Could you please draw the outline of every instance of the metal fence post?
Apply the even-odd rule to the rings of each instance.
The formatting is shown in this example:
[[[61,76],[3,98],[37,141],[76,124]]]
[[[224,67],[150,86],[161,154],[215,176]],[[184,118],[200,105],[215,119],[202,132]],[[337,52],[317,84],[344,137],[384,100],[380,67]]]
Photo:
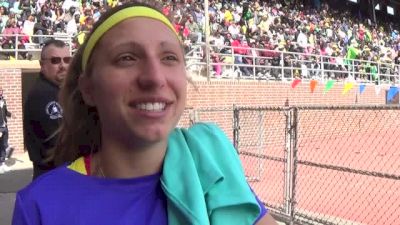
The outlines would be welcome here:
[[[258,119],[258,125],[259,123],[258,130],[258,139],[257,143],[258,153],[260,156],[263,154],[264,144],[264,123],[264,113],[261,109],[259,112]],[[258,176],[256,180],[258,181],[261,180],[261,176],[263,171],[263,165],[264,159],[260,157],[257,158],[258,164]]]
[[[398,81],[399,83],[400,81],[400,65],[397,65]],[[396,69],[395,70],[396,72]]]
[[[378,84],[380,85],[381,84],[380,75],[380,64],[378,61],[377,66],[378,80]]]
[[[290,132],[289,134],[291,124],[290,123],[290,117],[291,115],[289,110],[285,111],[285,117],[286,122],[285,131],[285,159],[286,163],[284,172],[285,174],[285,180],[284,184],[285,194],[284,192],[285,200],[285,213],[286,215],[290,215],[290,192],[291,188],[290,186],[291,180],[290,176],[291,166],[291,162],[290,158],[291,154],[290,141]],[[290,221],[292,221],[292,218],[290,218]]]
[[[234,105],[233,106],[233,144],[237,152],[239,153],[239,131],[240,127],[239,122],[239,112],[240,112],[239,108]]]
[[[320,66],[321,80],[325,81],[324,76],[324,60],[323,62],[324,59],[322,55],[320,57]]]
[[[291,140],[292,158],[292,174],[291,179],[292,177],[291,186],[292,184],[291,195],[290,208],[291,208],[290,212],[290,216],[294,222],[295,217],[296,197],[296,190],[297,170],[297,160],[298,162],[297,155],[298,149],[297,145],[298,135],[297,137],[298,131],[298,108],[293,108],[291,119],[291,125],[290,136]],[[292,224],[294,223],[293,221]]]
[[[285,139],[286,143],[285,156],[286,161],[285,172],[285,214],[289,216],[290,220],[289,223],[290,225],[294,224],[295,200],[295,184],[296,167],[297,140],[297,108],[291,108],[285,111],[286,120]]]
[[[198,111],[195,109],[191,109],[189,112],[189,125],[191,126],[198,122],[199,120]]]
[[[255,60],[256,60],[252,52],[252,62],[253,76],[253,80],[257,79],[256,78],[256,73],[255,64],[256,66]]]
[[[281,52],[281,58],[280,62],[281,68],[281,79],[283,82],[284,78],[284,54],[285,53]]]
[[[19,34],[16,34],[15,39],[15,43],[14,41],[15,45],[15,49],[14,47],[15,53],[15,60],[18,60],[18,40]]]

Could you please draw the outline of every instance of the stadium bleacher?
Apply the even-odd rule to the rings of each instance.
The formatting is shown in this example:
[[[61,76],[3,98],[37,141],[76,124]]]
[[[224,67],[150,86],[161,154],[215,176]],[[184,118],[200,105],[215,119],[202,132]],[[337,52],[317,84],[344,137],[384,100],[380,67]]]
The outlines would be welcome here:
[[[236,1],[214,0],[209,2],[211,59],[214,64],[212,72],[216,77],[226,73],[226,67],[217,66],[232,63],[239,65],[240,70],[234,70],[244,76],[249,76],[253,73],[274,78],[270,71],[266,72],[247,65],[263,65],[278,66],[282,64],[298,68],[294,72],[296,76],[303,76],[302,66],[312,70],[316,68],[330,70],[349,70],[349,64],[360,73],[372,74],[375,69],[372,62],[392,65],[400,65],[400,38],[398,24],[373,24],[369,18],[363,18],[350,12],[335,8],[326,1],[315,1],[322,3],[315,5],[310,4],[304,5],[302,1],[280,1],[276,0],[266,1]],[[0,7],[1,59],[29,59],[36,58],[44,39],[37,35],[55,35],[70,43],[72,49],[76,49],[83,41],[85,35],[103,12],[110,8],[128,1],[118,0],[95,0],[91,1],[81,0],[48,1],[40,0],[34,1],[23,0],[19,1],[0,1]],[[191,51],[196,46],[205,41],[205,21],[203,1],[197,1],[161,0],[162,12],[173,19],[177,32],[181,35],[187,52]],[[385,66],[380,72],[400,73],[398,66]],[[292,52],[285,57],[278,52]],[[229,51],[233,51],[233,55],[229,58]],[[255,61],[256,56],[264,59]],[[16,55],[14,49],[20,49]]]

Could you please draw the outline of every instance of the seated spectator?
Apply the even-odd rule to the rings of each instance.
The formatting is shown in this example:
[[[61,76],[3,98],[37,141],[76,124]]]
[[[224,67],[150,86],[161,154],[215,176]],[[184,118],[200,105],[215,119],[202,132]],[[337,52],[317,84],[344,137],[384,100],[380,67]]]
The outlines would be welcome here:
[[[2,7],[9,8],[9,1],[7,0],[0,0],[0,6]]]
[[[242,58],[242,62],[243,66],[241,66],[239,65],[242,72],[245,76],[249,76],[253,75],[253,67],[249,66],[254,64],[253,63],[254,58],[250,49],[250,47],[247,40],[246,39],[242,39],[241,44],[240,43],[238,51]]]
[[[93,17],[95,23],[100,17],[101,13],[99,8],[94,8],[93,11]]]
[[[33,42],[38,44],[43,45],[45,41],[48,37],[44,36],[45,35],[50,35],[52,34],[51,23],[49,19],[43,16],[38,19],[38,21],[34,24],[34,28],[33,31],[35,35],[39,35],[33,39]]]
[[[212,47],[213,47],[215,52],[220,52],[222,48],[223,48],[225,44],[224,41],[225,43],[225,38],[222,36],[220,32],[216,31],[217,32],[214,32],[212,36],[210,38],[210,43],[214,44],[213,45]]]
[[[64,10],[61,7],[57,6],[59,7],[55,8],[55,13],[54,13],[56,18],[55,18],[53,30],[55,32],[65,32],[65,25],[66,25],[64,20],[65,16]]]
[[[71,20],[75,20],[75,15],[79,14],[79,12],[75,9],[78,9],[74,6],[72,6],[67,10],[65,12],[64,19],[63,19],[66,24],[68,24]]]
[[[8,16],[8,11],[6,7],[2,6],[0,6],[0,33],[4,31],[3,30],[5,27],[7,23],[9,17]]]
[[[192,15],[188,15],[187,18],[185,25],[187,28],[189,32],[188,37],[190,39],[192,43],[198,43],[202,41],[202,35],[201,30],[198,24],[194,22],[193,16]]]
[[[21,15],[22,11],[20,8],[20,1],[14,1],[12,5],[11,4],[9,8],[10,12],[11,12],[19,15],[20,13]]]
[[[73,36],[77,35],[78,33],[78,28],[80,15],[79,14],[75,14],[74,19],[72,19],[67,23],[66,32],[68,35]]]
[[[30,38],[34,33],[34,31],[35,19],[33,15],[29,15],[25,21],[23,22],[23,26],[22,31],[25,35],[26,33]]]
[[[75,0],[66,0],[63,2],[62,9],[65,11],[67,11],[71,9],[72,8],[78,8],[79,6],[77,1]]]
[[[2,33],[3,36],[1,40],[1,47],[4,49],[16,49],[18,46],[18,49],[24,49],[24,43],[28,42],[28,37],[23,35],[22,31],[21,30],[19,26],[18,28],[17,22],[14,18],[7,20],[7,24],[5,28]],[[15,54],[14,52],[7,52],[5,54],[8,59],[10,59],[14,58]],[[20,51],[20,55],[24,55],[27,53],[21,52]],[[17,39],[16,35],[19,35]]]

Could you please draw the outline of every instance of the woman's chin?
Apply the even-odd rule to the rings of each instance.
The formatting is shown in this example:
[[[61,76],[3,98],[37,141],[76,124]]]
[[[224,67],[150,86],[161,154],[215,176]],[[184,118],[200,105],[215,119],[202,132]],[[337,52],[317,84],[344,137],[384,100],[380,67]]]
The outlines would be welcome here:
[[[144,128],[139,131],[135,136],[139,137],[142,141],[149,143],[155,143],[164,141],[168,138],[168,134],[167,129],[157,128],[153,127],[153,128],[146,129]]]

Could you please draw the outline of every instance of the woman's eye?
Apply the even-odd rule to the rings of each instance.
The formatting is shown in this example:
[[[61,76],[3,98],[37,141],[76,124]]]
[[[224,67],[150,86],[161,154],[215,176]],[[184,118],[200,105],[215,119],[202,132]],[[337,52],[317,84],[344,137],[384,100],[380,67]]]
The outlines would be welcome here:
[[[121,61],[131,61],[136,59],[132,56],[130,55],[122,55],[124,56],[120,56],[118,60]]]
[[[137,61],[137,57],[133,56],[135,55],[129,54],[123,54],[125,55],[121,55],[117,57],[115,63],[122,65],[126,65],[130,64],[129,65],[136,62]]]
[[[168,55],[163,59],[170,61],[178,61],[178,57],[174,55]]]

